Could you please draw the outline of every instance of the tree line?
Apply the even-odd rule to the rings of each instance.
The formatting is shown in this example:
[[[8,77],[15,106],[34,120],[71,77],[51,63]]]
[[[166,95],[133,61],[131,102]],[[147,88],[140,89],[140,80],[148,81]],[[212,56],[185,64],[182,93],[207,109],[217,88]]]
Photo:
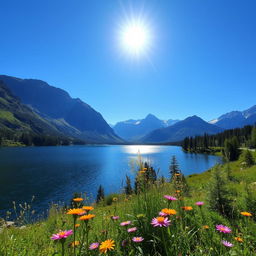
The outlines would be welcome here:
[[[256,148],[256,127],[248,125],[242,128],[230,129],[220,133],[214,135],[204,134],[203,136],[187,137],[183,140],[182,145],[183,151],[198,152],[205,152],[210,151],[210,148],[219,147],[223,147],[228,144],[238,144],[239,147],[241,147]]]
[[[10,130],[2,128],[1,130],[0,128],[0,146],[3,146],[8,145],[8,142],[11,142],[27,146],[54,146],[61,145],[80,144],[84,144],[84,142],[66,137],[57,136],[51,135],[46,135],[38,134],[31,132],[14,132]]]

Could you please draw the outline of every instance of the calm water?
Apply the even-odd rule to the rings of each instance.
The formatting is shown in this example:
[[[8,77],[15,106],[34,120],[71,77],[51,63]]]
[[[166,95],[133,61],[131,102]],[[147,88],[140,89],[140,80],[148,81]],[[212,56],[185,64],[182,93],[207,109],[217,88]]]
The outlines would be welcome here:
[[[118,192],[121,191],[123,182],[126,174],[133,177],[134,173],[132,170],[136,164],[139,151],[143,161],[149,161],[156,169],[160,168],[160,174],[169,177],[168,170],[172,154],[176,156],[182,170],[185,175],[202,172],[221,161],[220,157],[197,154],[187,154],[183,152],[180,147],[170,146],[128,146],[79,146],[57,147],[37,147],[15,148],[0,148],[0,215],[12,207],[12,201],[21,202],[29,202],[34,194],[35,200],[32,207],[37,210],[46,210],[51,202],[69,202],[73,192],[85,192],[95,197],[99,184],[103,184],[106,193]]]

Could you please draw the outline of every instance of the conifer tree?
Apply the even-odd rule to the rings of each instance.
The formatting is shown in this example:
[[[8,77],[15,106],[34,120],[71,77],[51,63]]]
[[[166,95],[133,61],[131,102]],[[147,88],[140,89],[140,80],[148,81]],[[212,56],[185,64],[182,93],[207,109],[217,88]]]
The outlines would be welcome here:
[[[242,163],[245,167],[249,167],[253,165],[254,165],[254,159],[252,153],[248,150],[246,150],[242,153],[241,158]]]
[[[231,195],[229,191],[226,186],[227,182],[227,179],[225,174],[218,165],[213,170],[211,180],[209,184],[209,193],[208,195],[210,208],[215,211],[223,215],[228,217],[232,217],[233,216],[232,205]]]
[[[172,181],[176,174],[179,174],[180,172],[179,166],[177,160],[175,156],[172,156],[171,163],[169,168],[170,172],[170,181]]]
[[[254,127],[252,128],[251,137],[251,146],[252,148],[256,148],[256,127]]]
[[[105,196],[104,193],[104,189],[101,184],[98,189],[97,194],[96,202],[98,203],[103,200],[104,200]]]
[[[130,195],[134,192],[133,191],[131,184],[131,178],[130,180],[129,176],[126,175],[126,182],[125,191],[126,195]]]

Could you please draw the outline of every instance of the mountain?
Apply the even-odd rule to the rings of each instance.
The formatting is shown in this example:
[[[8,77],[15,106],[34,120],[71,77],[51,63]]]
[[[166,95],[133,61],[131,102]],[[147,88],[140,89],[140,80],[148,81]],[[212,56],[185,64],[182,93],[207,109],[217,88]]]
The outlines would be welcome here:
[[[227,129],[237,128],[242,127],[246,125],[252,125],[256,123],[256,105],[244,111],[233,111],[220,116],[220,117],[216,119],[209,122],[210,123],[222,128]]]
[[[155,116],[151,114],[148,114],[144,119],[134,120],[135,119],[125,120],[127,121],[118,122],[113,128],[116,134],[121,137],[127,140],[128,141],[137,141],[147,134],[156,129],[162,128],[175,123],[176,122],[178,122],[176,120],[172,120],[164,121],[159,119]]]
[[[57,129],[48,122],[35,113],[28,107],[22,104],[17,97],[13,96],[9,89],[5,86],[3,82],[0,81],[0,128],[6,131],[20,133],[27,132],[31,132],[35,134],[46,135],[61,135]]]
[[[108,125],[101,115],[88,105],[79,99],[72,99],[67,92],[61,89],[51,86],[44,81],[32,79],[23,79],[1,75],[0,78],[6,85],[14,95],[20,98],[22,103],[27,105],[35,112],[48,122],[60,132],[66,135],[81,139],[89,143],[118,143],[123,141],[114,132],[112,128]]]
[[[146,143],[158,143],[175,142],[183,140],[184,138],[188,136],[192,136],[201,135],[205,133],[210,134],[214,134],[223,131],[223,129],[214,125],[210,124],[206,122],[202,119],[196,116],[191,116],[193,117],[189,117],[182,121],[178,122],[173,125],[168,127],[155,130],[145,136],[141,139],[141,142]]]

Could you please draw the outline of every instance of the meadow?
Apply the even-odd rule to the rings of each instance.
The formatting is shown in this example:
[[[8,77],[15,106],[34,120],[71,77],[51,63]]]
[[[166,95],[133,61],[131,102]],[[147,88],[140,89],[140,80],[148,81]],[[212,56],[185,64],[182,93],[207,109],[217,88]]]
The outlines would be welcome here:
[[[172,255],[183,256],[188,255],[192,256],[203,255],[256,255],[256,165],[244,167],[243,162],[239,161],[219,165],[201,174],[191,175],[185,178],[176,165],[172,167],[169,179],[153,179],[150,175],[151,169],[142,164],[138,171],[136,181],[136,191],[128,185],[124,194],[109,195],[97,203],[89,205],[85,195],[79,194],[71,198],[70,207],[61,207],[54,204],[50,210],[48,218],[31,224],[26,224],[26,218],[30,218],[30,207],[26,206],[21,212],[22,217],[18,219],[16,226],[2,228],[0,235],[0,256],[58,256],[68,255],[73,256],[94,255],[157,256]]]

